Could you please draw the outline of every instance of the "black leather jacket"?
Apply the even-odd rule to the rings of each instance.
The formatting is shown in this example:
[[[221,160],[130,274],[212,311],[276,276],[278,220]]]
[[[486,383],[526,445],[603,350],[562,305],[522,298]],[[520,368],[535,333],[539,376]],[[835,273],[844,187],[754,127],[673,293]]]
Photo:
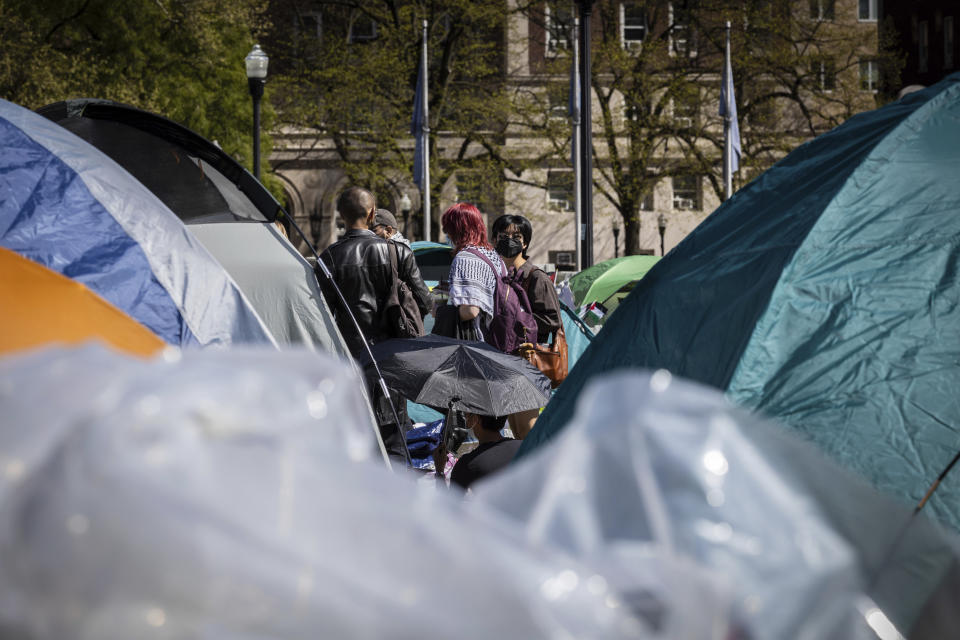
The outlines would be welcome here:
[[[398,249],[398,275],[409,287],[423,316],[430,312],[431,304],[430,294],[422,279],[411,249],[402,243],[394,243],[380,238],[370,230],[351,229],[339,240],[327,248],[320,256],[329,269],[356,317],[367,340],[372,344],[389,337],[384,328],[383,308],[392,285],[392,274],[388,250],[391,243]],[[342,335],[354,356],[359,358],[364,350],[353,324],[338,298],[322,274],[318,274],[322,290],[329,306],[333,312]]]

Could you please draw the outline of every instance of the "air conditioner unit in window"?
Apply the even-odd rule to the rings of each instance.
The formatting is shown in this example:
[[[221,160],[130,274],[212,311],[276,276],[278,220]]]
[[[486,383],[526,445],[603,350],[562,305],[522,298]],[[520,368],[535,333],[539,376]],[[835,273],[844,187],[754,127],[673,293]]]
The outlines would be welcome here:
[[[636,53],[641,51],[643,43],[642,40],[624,40],[623,45],[625,50]]]
[[[547,55],[556,56],[560,51],[564,51],[568,49],[568,41],[565,39],[551,39],[547,41]]]
[[[676,196],[673,200],[674,209],[681,210],[694,210],[694,200],[687,198],[678,198]]]
[[[693,119],[690,117],[676,117],[675,120],[678,128],[691,128],[693,125]]]
[[[548,250],[548,260],[554,264],[557,270],[567,271],[575,269],[575,252],[572,250]]]

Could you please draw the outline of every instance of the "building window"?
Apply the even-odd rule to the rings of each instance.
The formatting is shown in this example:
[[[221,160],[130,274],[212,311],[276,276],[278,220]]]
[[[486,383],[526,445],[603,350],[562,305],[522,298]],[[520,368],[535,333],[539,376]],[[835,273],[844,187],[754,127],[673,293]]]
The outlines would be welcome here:
[[[546,47],[548,55],[556,55],[558,51],[567,49],[572,36],[573,16],[572,2],[558,2],[545,7]]]
[[[295,31],[297,35],[306,40],[322,40],[322,17],[320,13],[316,12],[307,12],[295,17]]]
[[[641,46],[647,34],[646,14],[642,5],[637,2],[622,2],[620,7],[621,42],[624,48],[630,50],[638,50]]]
[[[690,128],[698,125],[700,108],[699,99],[699,93],[695,87],[693,87],[684,92],[671,101],[672,113],[677,128]]]
[[[699,180],[697,176],[678,176],[672,178],[673,196],[673,208],[677,210],[695,210],[699,209]]]
[[[553,119],[565,119],[569,117],[569,84],[553,84],[547,87],[548,111],[548,116]]]
[[[878,60],[862,60],[859,65],[860,73],[860,88],[864,91],[868,91],[876,93],[879,87],[879,81],[880,77]]]
[[[951,69],[954,65],[954,20],[952,16],[945,16],[943,20],[944,48],[944,69]]]
[[[696,54],[695,44],[691,27],[691,15],[684,1],[668,3],[668,18],[670,26],[668,45],[670,55],[686,55],[693,58]]]
[[[834,60],[826,58],[817,58],[811,62],[810,69],[814,84],[820,91],[833,91],[836,87],[836,69]]]
[[[830,21],[834,20],[835,14],[835,0],[810,0],[810,18],[816,20],[825,20]]]
[[[548,206],[553,209],[565,211],[572,211],[574,208],[574,175],[572,171],[551,171],[548,175],[547,194]]]
[[[649,193],[646,194],[641,202],[640,207],[641,211],[654,211],[654,188],[652,187]]]
[[[920,21],[918,24],[918,71],[923,72],[927,72],[928,68],[929,42],[928,25],[928,21]]]
[[[858,17],[859,21],[877,21],[877,0],[859,0]]]
[[[348,41],[352,43],[373,41],[377,38],[377,22],[369,15],[360,11],[354,11],[351,15],[349,26],[349,32]]]

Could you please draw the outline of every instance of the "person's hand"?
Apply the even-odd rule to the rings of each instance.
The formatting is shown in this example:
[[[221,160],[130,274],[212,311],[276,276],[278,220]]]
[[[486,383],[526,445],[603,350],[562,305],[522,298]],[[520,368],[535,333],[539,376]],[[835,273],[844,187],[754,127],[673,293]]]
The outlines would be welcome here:
[[[435,467],[435,471],[437,475],[443,477],[445,474],[445,470],[448,456],[445,445],[442,442],[433,450],[432,454]]]

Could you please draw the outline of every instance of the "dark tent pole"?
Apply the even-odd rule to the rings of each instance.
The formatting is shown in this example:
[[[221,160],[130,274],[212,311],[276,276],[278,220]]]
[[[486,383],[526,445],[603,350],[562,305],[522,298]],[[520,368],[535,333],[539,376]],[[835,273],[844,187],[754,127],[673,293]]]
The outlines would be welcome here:
[[[582,212],[581,229],[582,245],[581,270],[592,266],[594,257],[593,246],[592,151],[591,52],[591,16],[594,0],[576,0],[579,7],[581,28],[579,33],[581,54],[580,58],[581,138],[580,150],[581,156],[581,202]]]

